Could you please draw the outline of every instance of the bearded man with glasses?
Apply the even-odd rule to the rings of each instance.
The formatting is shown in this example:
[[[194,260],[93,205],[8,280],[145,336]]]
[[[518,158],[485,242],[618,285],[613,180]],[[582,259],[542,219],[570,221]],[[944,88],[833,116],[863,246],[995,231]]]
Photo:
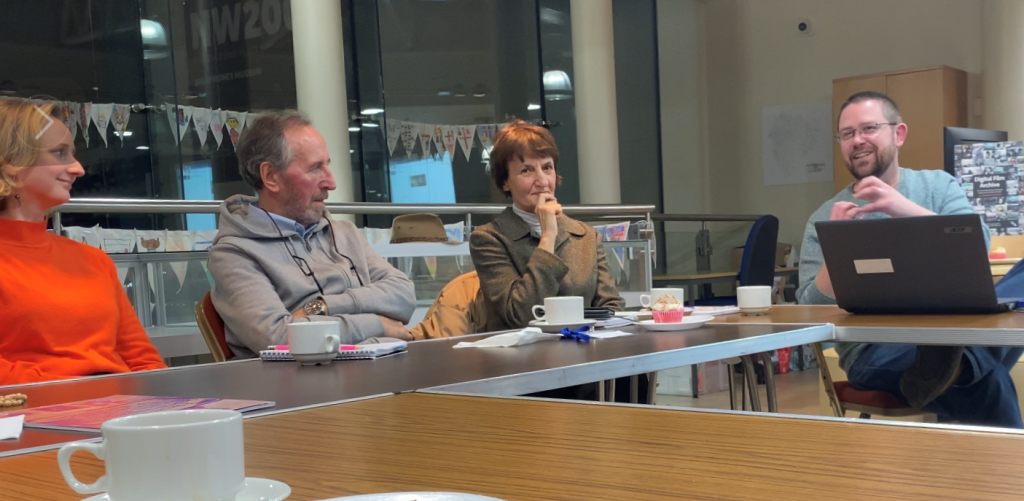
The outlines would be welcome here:
[[[211,295],[214,306],[224,320],[227,343],[238,358],[252,358],[269,346],[287,344],[287,324],[301,321],[340,321],[343,344],[354,344],[370,338],[383,337],[413,340],[405,327],[415,309],[414,283],[374,252],[352,222],[332,220],[323,203],[336,185],[329,166],[331,160],[324,140],[302,113],[292,110],[262,113],[243,131],[236,149],[241,177],[257,192],[258,197],[237,195],[227,198],[220,208],[219,231],[209,252],[208,268],[215,282]]]
[[[800,286],[796,293],[800,304],[837,304],[814,224],[818,221],[961,214],[974,214],[963,190],[952,176],[935,166],[913,166],[927,170],[913,170],[899,166],[898,151],[907,139],[908,129],[895,102],[884,93],[862,92],[850,96],[840,109],[836,137],[848,168],[855,181],[818,209],[808,220],[800,256]],[[841,365],[853,387],[862,390],[884,391],[906,399],[913,407],[933,412],[946,419],[966,423],[1023,428],[1015,387],[1008,373],[1024,350],[997,347],[921,346],[892,344],[836,343]],[[985,236],[987,245],[991,241],[986,227]]]

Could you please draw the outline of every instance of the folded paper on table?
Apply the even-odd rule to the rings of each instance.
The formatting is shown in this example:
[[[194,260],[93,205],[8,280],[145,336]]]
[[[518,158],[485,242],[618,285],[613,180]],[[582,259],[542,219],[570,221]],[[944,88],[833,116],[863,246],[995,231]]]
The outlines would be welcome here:
[[[561,339],[561,334],[550,334],[542,332],[539,328],[529,327],[516,332],[495,335],[475,342],[461,342],[456,344],[453,348],[482,347],[510,347],[527,345],[542,341],[548,341]]]
[[[23,416],[25,420],[25,427],[32,428],[90,432],[99,431],[103,422],[116,418],[164,411],[202,409],[225,409],[243,412],[272,407],[274,402],[266,401],[199,398],[114,395],[107,397],[33,408],[19,411],[0,413],[0,418]]]
[[[591,339],[605,339],[633,335],[632,333],[616,330],[600,330],[596,331],[592,331],[587,333]]]
[[[0,440],[19,439],[23,429],[24,417],[22,414],[14,417],[4,418],[0,418]]]

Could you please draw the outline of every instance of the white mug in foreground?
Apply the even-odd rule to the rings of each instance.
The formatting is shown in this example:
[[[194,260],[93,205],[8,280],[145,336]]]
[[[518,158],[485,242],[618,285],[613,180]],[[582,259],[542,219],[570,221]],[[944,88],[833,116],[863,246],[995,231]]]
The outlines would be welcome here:
[[[545,298],[543,307],[544,311],[544,316],[539,316],[537,310],[542,306],[536,305],[531,309],[536,319],[545,321],[549,325],[565,324],[577,322],[582,322],[584,319],[584,306],[583,298],[579,296],[566,296],[562,297],[553,297]]]
[[[304,365],[328,364],[333,360],[339,349],[340,345],[341,326],[339,322],[333,321],[318,321],[316,322],[299,322],[288,324],[289,351],[293,358]]]
[[[641,306],[649,309],[660,298],[665,295],[670,295],[678,299],[681,303],[685,304],[685,289],[679,288],[652,288],[650,294],[642,294],[639,299]]]
[[[156,499],[169,501],[216,500],[234,500],[244,487],[244,447],[241,413],[229,410],[189,410],[152,413],[114,419],[106,422],[101,427],[103,439],[100,443],[75,442],[61,447],[58,456],[59,468],[69,486],[79,494],[107,492],[109,501],[146,501]],[[73,453],[79,450],[88,451],[105,462],[106,473],[93,484],[83,484],[75,478],[69,462]]]
[[[742,286],[737,288],[737,304],[743,314],[748,315],[761,315],[769,311],[771,304],[771,286]]]

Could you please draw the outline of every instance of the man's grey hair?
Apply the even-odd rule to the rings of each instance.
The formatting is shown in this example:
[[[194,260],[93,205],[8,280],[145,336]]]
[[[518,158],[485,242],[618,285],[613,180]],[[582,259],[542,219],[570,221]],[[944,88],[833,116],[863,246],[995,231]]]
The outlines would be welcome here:
[[[299,110],[287,110],[262,112],[243,130],[236,149],[241,177],[258,192],[264,185],[261,175],[260,167],[262,163],[268,162],[276,172],[285,169],[293,157],[284,133],[292,128],[312,125],[307,116]]]

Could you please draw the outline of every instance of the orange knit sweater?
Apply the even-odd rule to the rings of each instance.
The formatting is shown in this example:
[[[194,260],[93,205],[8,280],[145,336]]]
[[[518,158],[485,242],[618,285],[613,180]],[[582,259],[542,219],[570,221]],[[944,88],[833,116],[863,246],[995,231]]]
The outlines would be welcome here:
[[[0,218],[0,385],[18,384],[104,373],[118,373],[166,367],[141,325],[121,285],[113,262],[100,250],[46,232],[46,223],[31,223]]]

